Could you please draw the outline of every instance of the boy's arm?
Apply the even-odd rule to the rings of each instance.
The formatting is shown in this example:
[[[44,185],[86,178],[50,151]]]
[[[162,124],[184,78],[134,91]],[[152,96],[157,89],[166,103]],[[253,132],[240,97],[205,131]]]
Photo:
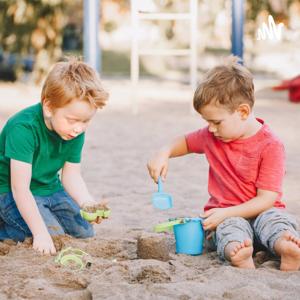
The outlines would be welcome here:
[[[175,139],[175,140],[168,145],[162,148],[161,150],[166,152],[169,156],[169,158],[171,158],[185,155],[189,153],[186,141],[186,137],[184,136],[182,136]]]
[[[242,204],[235,206],[229,207],[227,213],[229,217],[236,216],[242,217],[246,219],[250,219],[256,217],[261,213],[273,207],[274,204],[279,193],[275,192],[266,190],[259,189],[258,188],[256,197],[255,197],[248,201]]]
[[[94,205],[97,203],[96,202],[90,194],[84,181],[81,175],[81,170],[80,163],[76,163],[66,162],[62,170],[62,182],[63,186],[68,193],[78,204],[81,207],[88,205]]]
[[[32,165],[18,160],[10,159],[11,181],[11,185],[13,196],[19,211],[29,228],[33,236],[33,248],[43,253],[48,254],[54,254],[56,251],[51,237],[39,211],[34,198],[30,190],[30,184],[32,172]]]
[[[266,190],[258,189],[257,192],[257,196],[246,202],[242,204],[225,208],[217,208],[206,211],[202,216],[206,218],[203,222],[203,226],[205,230],[213,230],[223,221],[227,218],[232,217],[241,217],[246,219],[250,219],[256,217],[261,213],[273,207],[274,204],[279,193],[275,192]]]
[[[183,137],[179,137],[169,144],[170,145],[165,146],[159,150],[153,158],[149,161],[147,165],[150,176],[154,179],[155,183],[156,182],[158,181],[158,177],[161,176],[165,180],[168,168],[168,162],[169,158],[181,156],[185,155],[189,153],[185,136],[181,136]]]

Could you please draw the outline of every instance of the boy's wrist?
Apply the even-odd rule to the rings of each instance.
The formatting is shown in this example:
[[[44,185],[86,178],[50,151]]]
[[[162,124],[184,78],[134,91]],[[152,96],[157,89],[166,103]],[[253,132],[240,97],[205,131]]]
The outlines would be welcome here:
[[[233,207],[227,207],[225,208],[224,209],[226,218],[233,217],[234,216],[233,212],[233,208],[232,210]]]
[[[162,156],[168,159],[170,158],[171,154],[171,149],[169,147],[165,147],[163,148],[158,152],[159,156]]]
[[[45,228],[41,228],[41,229],[35,232],[32,232],[33,238],[36,238],[42,236],[49,235],[49,233],[46,227]]]

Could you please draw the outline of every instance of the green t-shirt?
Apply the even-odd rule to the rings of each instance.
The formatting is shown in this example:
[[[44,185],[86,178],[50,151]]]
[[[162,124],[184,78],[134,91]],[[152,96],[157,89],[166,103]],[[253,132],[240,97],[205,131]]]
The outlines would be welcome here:
[[[63,140],[57,133],[48,129],[44,121],[41,102],[23,110],[10,118],[5,125],[0,135],[0,194],[11,191],[10,176],[10,159],[18,160],[24,162],[32,164],[32,176],[30,186],[30,190],[34,195],[43,196],[47,196],[62,189],[62,185],[58,173],[66,161],[74,163],[79,163],[81,159],[81,154],[84,141],[84,133],[73,139],[68,141]]]

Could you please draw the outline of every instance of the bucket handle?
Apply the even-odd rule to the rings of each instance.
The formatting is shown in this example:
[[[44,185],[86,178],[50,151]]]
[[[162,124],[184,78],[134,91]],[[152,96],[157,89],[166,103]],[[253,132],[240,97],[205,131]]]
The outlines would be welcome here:
[[[174,228],[172,227],[179,224],[184,224],[186,222],[185,219],[181,218],[182,219],[178,219],[171,221],[158,224],[154,227],[154,231],[157,232],[161,232],[170,231]]]

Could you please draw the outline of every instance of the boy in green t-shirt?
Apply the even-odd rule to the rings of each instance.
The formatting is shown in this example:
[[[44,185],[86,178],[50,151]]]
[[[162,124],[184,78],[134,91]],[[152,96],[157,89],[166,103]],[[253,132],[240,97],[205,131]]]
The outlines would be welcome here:
[[[84,141],[84,133],[90,121],[98,109],[104,106],[108,98],[108,93],[103,89],[97,73],[85,63],[73,59],[67,62],[60,62],[56,64],[47,77],[42,90],[41,102],[25,109],[10,118],[2,130],[0,137],[0,240],[11,239],[22,242],[27,236],[33,236],[33,248],[45,254],[55,254],[55,248],[51,236],[67,234],[80,238],[93,236],[93,226],[80,216],[80,207],[97,204],[88,191],[80,172],[81,153]],[[61,180],[58,173],[61,169]]]

